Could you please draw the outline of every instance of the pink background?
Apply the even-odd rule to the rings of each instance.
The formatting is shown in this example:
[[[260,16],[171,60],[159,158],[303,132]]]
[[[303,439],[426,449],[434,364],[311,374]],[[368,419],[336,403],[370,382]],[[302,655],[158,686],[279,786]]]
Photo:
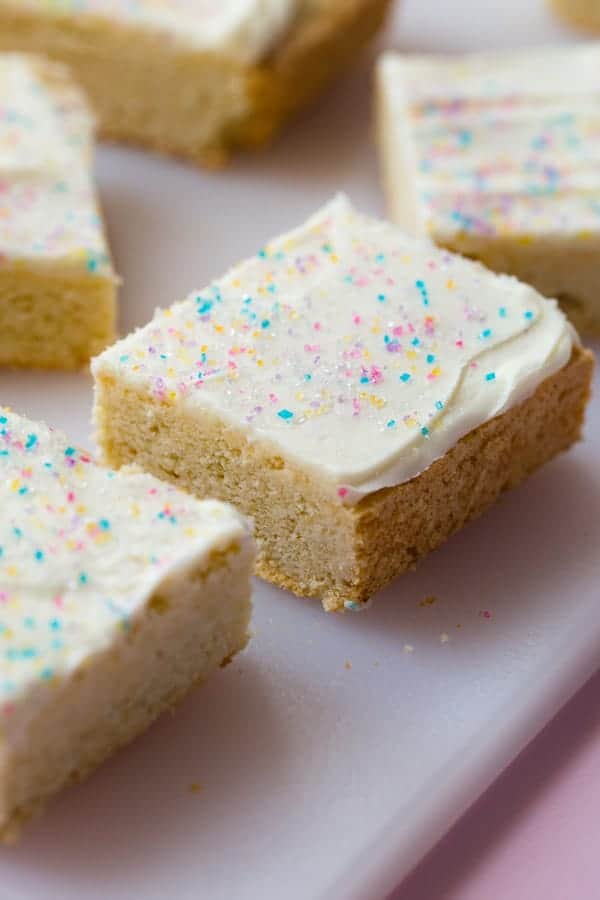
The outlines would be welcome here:
[[[588,684],[542,733],[429,855],[389,900],[562,900],[598,900],[600,892],[600,672]]]

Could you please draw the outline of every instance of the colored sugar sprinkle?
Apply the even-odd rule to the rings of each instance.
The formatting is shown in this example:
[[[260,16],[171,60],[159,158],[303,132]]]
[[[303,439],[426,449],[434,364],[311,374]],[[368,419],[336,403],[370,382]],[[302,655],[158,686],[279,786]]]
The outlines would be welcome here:
[[[278,413],[278,415],[281,419],[286,420],[293,418],[294,414],[294,413],[287,409],[281,409]]]
[[[485,376],[485,380],[489,382],[495,381],[496,377],[496,376],[495,372],[487,372]]]

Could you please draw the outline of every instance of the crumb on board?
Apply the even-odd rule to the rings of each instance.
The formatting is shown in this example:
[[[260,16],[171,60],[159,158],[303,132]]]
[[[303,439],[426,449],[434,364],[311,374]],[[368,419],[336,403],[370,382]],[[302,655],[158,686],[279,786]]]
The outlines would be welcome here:
[[[198,782],[192,782],[189,786],[189,792],[195,794],[200,793],[202,790],[202,785]]]
[[[419,601],[419,606],[423,608],[429,607],[435,605],[438,601],[438,596],[431,594],[433,595],[428,595]]]

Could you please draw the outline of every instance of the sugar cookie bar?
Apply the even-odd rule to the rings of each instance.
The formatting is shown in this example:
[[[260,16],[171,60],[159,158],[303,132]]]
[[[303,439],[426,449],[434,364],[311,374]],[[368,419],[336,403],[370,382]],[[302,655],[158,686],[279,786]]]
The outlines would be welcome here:
[[[0,54],[0,365],[52,368],[72,368],[84,365],[114,338],[116,280],[108,253],[91,172],[93,123],[84,99],[61,66],[23,55]]]
[[[550,5],[557,14],[568,23],[582,28],[598,32],[600,29],[600,4],[599,0],[549,0]]]
[[[260,546],[258,574],[299,594],[321,598],[327,610],[357,606],[493,503],[499,494],[578,439],[589,388],[593,357],[580,348],[571,327],[555,304],[511,277],[493,274],[480,265],[404,235],[397,227],[359,215],[341,195],[298,229],[279,238],[223,278],[167,310],[91,362],[96,382],[95,420],[99,442],[110,465],[136,464],[197,494],[229,499],[254,518]]]
[[[0,0],[0,49],[40,51],[69,64],[92,100],[105,136],[154,148],[207,166],[221,165],[235,148],[260,145],[267,141],[290,114],[314,98],[328,81],[353,61],[361,48],[381,26],[391,0],[198,0],[193,4],[182,0],[138,0],[114,0],[109,4],[97,0]]]
[[[26,821],[62,786],[85,776],[114,750],[133,739],[196,682],[200,682],[246,645],[250,606],[250,577],[253,561],[253,542],[241,518],[229,507],[215,501],[198,501],[146,474],[116,473],[98,467],[86,453],[71,445],[64,435],[0,408],[0,792],[0,840],[12,841]]]
[[[379,136],[385,183],[392,218],[411,233],[428,235],[441,245],[477,259],[496,271],[506,272],[534,285],[544,295],[557,298],[579,330],[600,335],[600,169],[597,159],[600,148],[600,45],[591,44],[551,49],[530,49],[498,54],[485,53],[458,57],[383,56],[378,69]]]

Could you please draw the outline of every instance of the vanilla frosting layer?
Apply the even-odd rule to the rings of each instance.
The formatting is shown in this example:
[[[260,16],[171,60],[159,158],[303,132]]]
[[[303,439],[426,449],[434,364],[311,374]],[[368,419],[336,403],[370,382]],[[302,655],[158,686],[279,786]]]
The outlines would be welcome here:
[[[0,0],[0,5],[20,11],[24,8],[32,10],[40,16],[61,19],[67,23],[71,20],[96,22],[102,25],[120,25],[148,31],[198,50],[219,53],[241,63],[250,64],[260,61],[273,47],[292,22],[300,4],[299,0],[18,0]]]
[[[403,220],[404,225],[418,232],[425,230],[440,240],[450,240],[458,234],[484,239],[514,235],[522,239],[585,239],[600,235],[600,43],[579,46],[520,50],[508,53],[486,53],[454,57],[384,56],[379,65],[379,87],[387,113],[384,138],[397,158],[397,170],[390,188],[400,195],[407,178],[416,198],[412,221]],[[394,161],[390,158],[387,169],[393,173]]]
[[[191,415],[209,409],[246,432],[248,441],[259,440],[311,472],[343,502],[352,503],[380,488],[400,484],[420,473],[471,430],[528,397],[541,382],[569,361],[574,334],[556,304],[511,277],[495,275],[475,263],[405,236],[397,227],[359,215],[344,196],[339,196],[300,228],[276,240],[221,279],[168,310],[158,312],[149,324],[113,346],[91,363],[95,376],[121,379],[159,403],[176,404]]]
[[[151,594],[164,580],[202,564],[211,552],[250,541],[242,521],[230,507],[215,501],[198,501],[148,475],[115,473],[97,466],[87,453],[71,445],[64,435],[0,408],[0,695],[0,734],[17,728],[46,688],[69,674],[95,652],[108,648],[115,637],[133,625],[136,615],[143,614]]]
[[[25,263],[53,267],[53,272],[113,276],[91,172],[92,160],[93,121],[83,98],[62,67],[22,55],[0,55],[0,269]]]

